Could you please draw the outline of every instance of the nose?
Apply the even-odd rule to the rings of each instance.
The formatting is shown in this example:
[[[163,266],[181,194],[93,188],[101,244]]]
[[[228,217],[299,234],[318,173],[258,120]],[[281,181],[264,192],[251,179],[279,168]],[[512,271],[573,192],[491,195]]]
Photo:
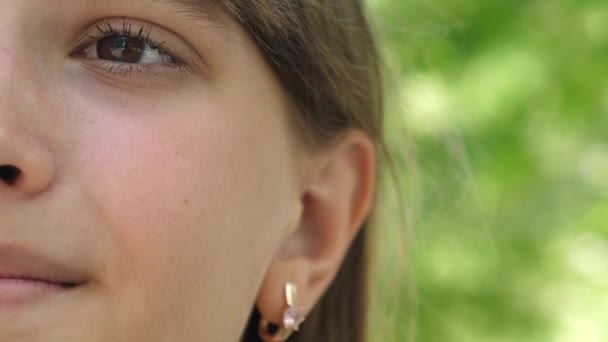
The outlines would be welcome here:
[[[0,198],[8,192],[16,193],[27,196],[36,194],[43,191],[51,185],[55,176],[54,160],[48,146],[41,140],[23,130],[0,121]]]

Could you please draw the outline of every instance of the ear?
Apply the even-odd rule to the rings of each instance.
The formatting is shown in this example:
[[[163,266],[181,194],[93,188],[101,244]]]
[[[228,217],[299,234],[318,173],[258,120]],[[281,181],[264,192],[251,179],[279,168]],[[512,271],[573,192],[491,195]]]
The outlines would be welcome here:
[[[299,305],[304,315],[308,314],[334,279],[351,244],[369,213],[374,197],[376,170],[375,148],[372,139],[365,133],[357,129],[351,129],[344,133],[340,140],[329,148],[315,154],[312,158],[311,166],[305,173],[299,204],[302,209],[297,228],[283,240],[275,256],[271,261],[256,300],[257,307],[264,318],[273,323],[280,325],[286,305],[284,294],[284,284],[290,282],[297,286]]]

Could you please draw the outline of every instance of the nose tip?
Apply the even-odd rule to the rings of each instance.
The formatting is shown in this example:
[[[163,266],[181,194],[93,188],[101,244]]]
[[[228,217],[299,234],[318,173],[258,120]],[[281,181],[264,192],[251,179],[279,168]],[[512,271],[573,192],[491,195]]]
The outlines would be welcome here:
[[[54,177],[54,162],[49,150],[46,146],[34,137],[25,133],[9,132],[0,126],[0,198],[5,191],[17,192],[26,195],[34,194],[42,191],[50,185]]]

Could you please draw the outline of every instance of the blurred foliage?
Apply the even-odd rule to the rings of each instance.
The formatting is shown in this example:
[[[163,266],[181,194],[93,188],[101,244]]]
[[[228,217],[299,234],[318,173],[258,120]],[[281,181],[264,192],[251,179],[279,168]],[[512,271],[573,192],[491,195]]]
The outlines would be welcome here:
[[[388,71],[386,134],[399,177],[399,192],[405,199],[401,205],[395,198],[394,183],[386,176],[379,214],[376,298],[372,316],[371,341],[482,342],[593,342],[608,341],[608,1],[560,0],[547,1],[537,0],[369,0]],[[407,216],[404,221],[395,209]]]

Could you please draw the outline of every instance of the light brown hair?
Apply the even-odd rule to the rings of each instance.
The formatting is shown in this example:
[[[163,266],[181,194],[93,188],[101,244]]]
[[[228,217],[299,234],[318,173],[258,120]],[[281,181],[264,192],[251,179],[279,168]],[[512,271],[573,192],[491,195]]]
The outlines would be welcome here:
[[[237,20],[248,32],[264,53],[294,105],[293,121],[298,132],[310,147],[322,148],[339,138],[341,133],[350,128],[356,128],[365,131],[374,141],[379,152],[386,152],[382,137],[382,105],[381,82],[378,52],[369,25],[362,0],[215,0],[214,4]],[[334,282],[309,315],[299,331],[288,340],[294,342],[362,342],[366,340],[367,328],[369,231],[372,223],[370,215],[352,245]],[[248,325],[242,338],[243,342],[258,342],[257,329],[259,314],[254,307]]]

